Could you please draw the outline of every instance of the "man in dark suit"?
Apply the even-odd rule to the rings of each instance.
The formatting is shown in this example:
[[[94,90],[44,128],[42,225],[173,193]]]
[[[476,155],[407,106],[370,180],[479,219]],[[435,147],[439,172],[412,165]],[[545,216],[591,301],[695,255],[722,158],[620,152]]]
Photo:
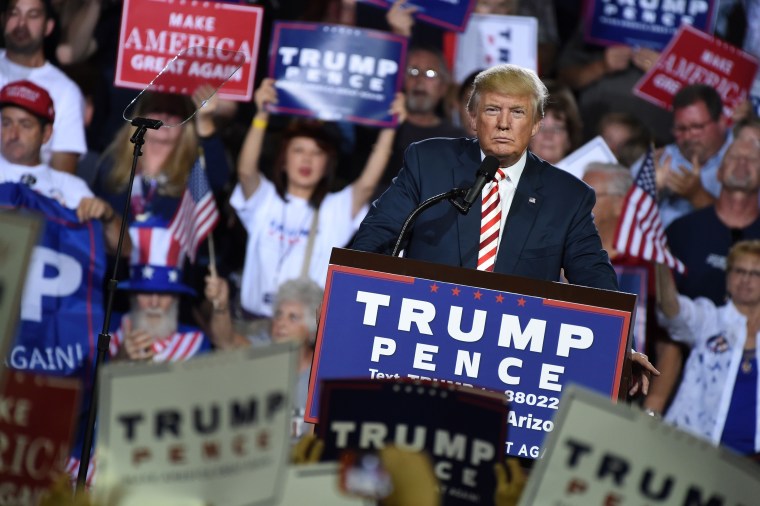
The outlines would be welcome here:
[[[492,186],[497,184],[501,209],[495,263],[484,270],[553,281],[560,280],[560,269],[571,283],[612,290],[617,290],[616,275],[602,246],[591,212],[595,202],[594,191],[578,179],[538,158],[527,150],[530,140],[540,128],[547,90],[535,73],[514,65],[501,65],[481,72],[475,80],[467,109],[478,139],[432,139],[412,144],[406,152],[403,167],[393,184],[373,205],[358,232],[352,247],[359,250],[386,253],[391,251],[405,218],[415,207],[428,198],[456,187],[471,187],[482,159],[488,155],[496,157],[505,176],[503,180],[487,184],[483,191],[484,199]],[[481,200],[477,199],[466,216],[447,204],[436,206],[421,214],[405,245],[405,257],[476,269],[481,248]]]

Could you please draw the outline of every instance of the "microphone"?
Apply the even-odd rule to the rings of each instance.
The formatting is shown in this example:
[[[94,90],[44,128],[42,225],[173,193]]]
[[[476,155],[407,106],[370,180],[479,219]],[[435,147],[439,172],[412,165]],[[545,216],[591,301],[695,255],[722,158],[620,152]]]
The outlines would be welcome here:
[[[483,189],[487,183],[493,180],[501,162],[495,157],[490,155],[485,157],[477,171],[477,177],[474,184],[468,191],[463,200],[462,211],[466,214],[472,205],[481,195]]]

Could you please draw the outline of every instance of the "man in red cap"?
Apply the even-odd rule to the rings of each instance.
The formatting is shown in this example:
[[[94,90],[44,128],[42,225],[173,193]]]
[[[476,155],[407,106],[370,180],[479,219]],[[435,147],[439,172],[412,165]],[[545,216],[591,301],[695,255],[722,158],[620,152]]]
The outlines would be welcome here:
[[[55,24],[50,0],[9,0],[2,3],[0,15],[3,31],[4,49],[0,49],[0,87],[14,81],[26,79],[44,88],[49,92],[58,113],[53,126],[53,133],[48,141],[42,147],[42,160],[54,168],[73,174],[76,169],[79,156],[87,152],[84,122],[84,100],[79,87],[58,68],[45,59],[44,42],[53,32]]]
[[[94,196],[85,182],[76,176],[55,170],[41,161],[41,147],[50,138],[55,114],[52,100],[46,90],[29,81],[18,81],[7,84],[0,91],[0,117],[2,121],[2,133],[0,141],[0,183],[23,183],[36,192],[57,201],[66,208],[76,210],[77,216],[82,222],[92,219],[99,219],[103,221],[107,249],[114,251],[117,243],[120,225],[120,218],[107,202]]]

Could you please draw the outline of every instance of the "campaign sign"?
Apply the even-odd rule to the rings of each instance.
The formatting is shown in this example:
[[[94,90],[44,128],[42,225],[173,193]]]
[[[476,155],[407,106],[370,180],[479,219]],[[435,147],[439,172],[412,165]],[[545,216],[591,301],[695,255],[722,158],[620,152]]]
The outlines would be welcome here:
[[[281,492],[290,441],[289,427],[298,350],[294,343],[252,350],[212,354],[182,362],[155,364],[109,363],[102,370],[99,397],[99,437],[97,451],[98,475],[95,485],[96,499],[102,504],[118,503],[124,506],[150,504],[212,504],[233,506],[272,503]]]
[[[20,302],[28,265],[35,245],[37,243],[42,225],[42,218],[34,215],[6,211],[0,214],[0,264],[2,268],[0,272],[0,356],[6,356],[8,349],[15,334],[16,325],[19,315]]]
[[[602,45],[610,45],[621,44],[636,47],[645,47],[659,51],[667,45],[681,25],[689,25],[703,31],[710,31],[712,27],[713,17],[718,2],[714,0],[653,1],[649,0],[585,0],[585,38],[590,42]]]
[[[2,183],[0,187],[0,209],[20,209],[39,215],[44,219],[44,228],[29,260],[21,302],[20,321],[5,362],[10,368],[60,376],[74,376],[89,380],[88,367],[93,357],[95,338],[103,323],[102,290],[105,267],[105,251],[101,221],[97,220],[79,221],[75,211],[64,207],[57,201],[37,193],[26,185],[18,183]]]
[[[729,451],[709,444],[647,415],[636,407],[613,405],[606,398],[572,385],[564,394],[562,405],[557,416],[557,429],[547,439],[545,457],[538,462],[520,499],[519,506],[551,506],[666,505],[693,505],[732,506],[757,504],[760,496],[760,469],[756,464]]]
[[[504,396],[463,387],[455,388],[440,383],[422,382],[381,381],[364,379],[351,381],[333,380],[323,382],[320,421],[317,431],[324,444],[323,461],[337,460],[345,450],[376,451],[389,444],[414,451],[426,451],[433,461],[434,471],[441,485],[442,504],[449,506],[460,505],[485,504],[491,502],[495,488],[494,464],[503,460],[507,410]]]
[[[613,265],[617,275],[619,289],[623,292],[637,294],[637,307],[635,317],[633,333],[633,347],[637,352],[646,353],[646,330],[647,314],[648,292],[648,269],[643,266]]]
[[[589,386],[612,398],[618,396],[634,297],[614,292],[558,284],[371,254],[333,250],[325,288],[325,295],[310,380],[306,420],[316,423],[321,399],[321,382],[328,379],[355,378],[396,378],[427,379],[479,387],[505,393],[509,402],[507,454],[536,458],[545,434],[554,429],[552,419],[558,407],[563,385],[570,381]],[[631,304],[627,311],[572,302],[558,296],[588,292],[611,300],[617,296]],[[410,266],[427,270],[428,274],[415,276],[394,274],[388,268]],[[365,260],[373,269],[338,264],[341,255]],[[544,290],[556,290],[557,298],[542,296]],[[445,282],[443,272],[454,271],[450,280]],[[373,266],[388,263],[381,273]]]
[[[0,438],[3,459],[0,465],[0,503],[6,505],[27,505],[38,504],[41,496],[65,470],[79,403],[80,381],[19,372],[5,369],[3,373],[4,385],[0,399],[1,412],[0,421]]]
[[[414,14],[415,19],[439,26],[447,30],[460,32],[464,30],[467,25],[469,17],[478,0],[415,0],[406,4],[406,6],[415,6],[419,10]],[[394,2],[385,0],[362,0],[366,3],[386,9],[390,8]]]
[[[686,84],[701,83],[714,87],[722,98],[724,105],[724,113],[729,117],[736,106],[747,98],[758,68],[758,60],[751,55],[725,42],[689,26],[684,25],[664,50],[653,67],[641,78],[634,88],[634,93],[640,97],[665,109],[670,109],[673,96]]]
[[[396,93],[403,85],[407,40],[402,37],[385,32],[338,25],[311,23],[277,22],[274,26],[269,58],[269,75],[276,79],[278,102],[268,107],[273,112],[311,117],[329,121],[344,121],[382,127],[393,127],[397,119],[388,113]]]
[[[153,87],[156,91],[191,95],[200,85],[209,84],[216,89],[227,81],[220,93],[221,98],[248,102],[252,97],[263,11],[261,7],[224,2],[173,0],[124,0],[114,85],[143,90],[169,64],[160,81],[160,86]],[[181,59],[172,61],[180,52],[190,48],[197,48],[192,54],[185,53]]]
[[[456,51],[454,58],[454,73],[456,82],[462,82],[473,72],[483,70],[499,64],[511,63],[537,71],[537,43],[538,21],[532,17],[473,14],[465,31],[457,36]]]

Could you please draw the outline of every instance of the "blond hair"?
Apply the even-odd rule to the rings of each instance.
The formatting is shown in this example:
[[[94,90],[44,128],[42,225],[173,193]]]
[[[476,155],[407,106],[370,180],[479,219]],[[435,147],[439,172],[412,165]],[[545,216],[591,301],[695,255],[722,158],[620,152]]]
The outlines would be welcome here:
[[[474,114],[477,108],[481,94],[489,92],[521,96],[531,96],[534,104],[534,117],[536,122],[544,116],[544,105],[548,95],[547,88],[534,71],[512,64],[503,64],[492,67],[481,72],[476,76],[473,84],[472,93],[467,104],[467,109],[470,114]]]
[[[756,239],[744,240],[736,242],[729,251],[727,258],[727,270],[731,269],[738,259],[739,257],[751,255],[760,258],[760,240]]]

